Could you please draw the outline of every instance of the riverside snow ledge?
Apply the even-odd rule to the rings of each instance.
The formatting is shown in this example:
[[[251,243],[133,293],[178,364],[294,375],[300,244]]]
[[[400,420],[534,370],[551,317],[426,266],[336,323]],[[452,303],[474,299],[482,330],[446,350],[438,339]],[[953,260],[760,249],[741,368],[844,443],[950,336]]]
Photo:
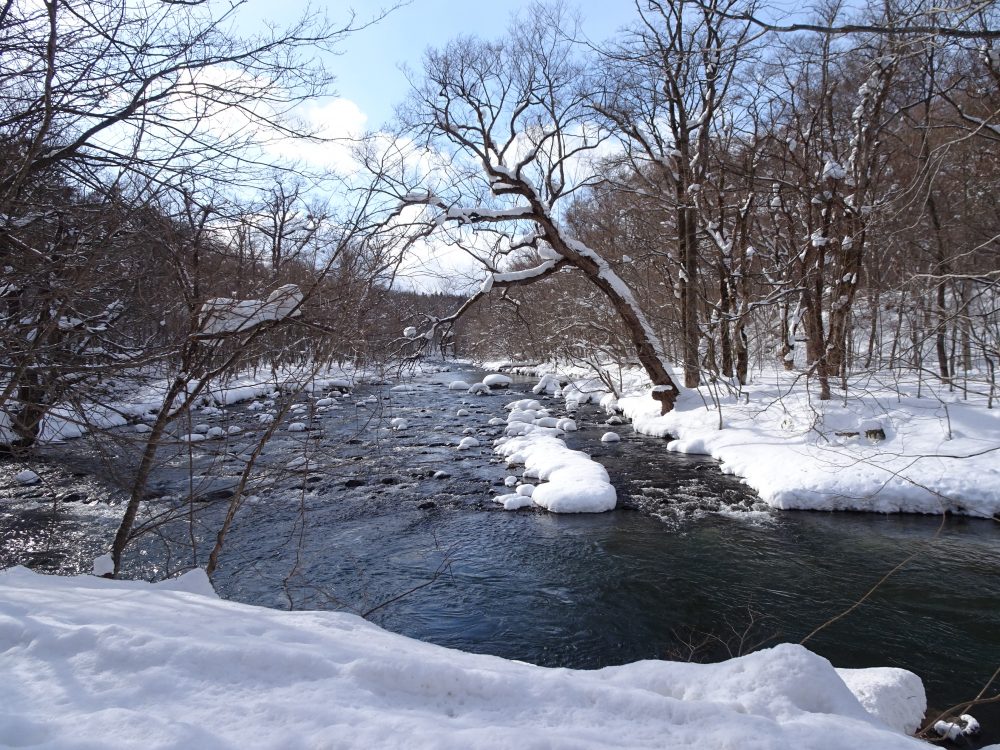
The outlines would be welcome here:
[[[719,430],[720,413],[706,389],[703,397],[696,391],[685,391],[672,412],[662,416],[647,390],[619,400],[618,405],[631,420],[636,431],[648,435],[675,438],[666,445],[669,451],[709,455],[722,462],[721,471],[741,477],[767,504],[779,509],[840,510],[940,514],[945,512],[987,518],[1000,515],[1000,409],[987,409],[985,399],[948,392],[944,387],[933,393],[924,382],[922,399],[914,397],[919,384],[903,381],[884,387],[869,377],[854,379],[848,400],[817,401],[787,373],[775,373],[744,389],[744,397],[724,396],[720,399],[722,426]],[[876,427],[884,431],[884,439],[871,440],[864,436]]]
[[[281,611],[223,601],[213,596],[203,573],[197,571],[165,584],[39,575],[19,567],[0,572],[0,644],[5,676],[0,683],[0,740],[17,746],[129,748],[433,748],[437,750],[531,746],[551,748],[727,748],[839,750],[927,748],[902,732],[914,730],[925,709],[922,683],[913,673],[891,668],[839,671],[804,647],[786,644],[714,665],[649,661],[591,671],[547,668],[448,649],[390,633],[353,615],[331,612]]]

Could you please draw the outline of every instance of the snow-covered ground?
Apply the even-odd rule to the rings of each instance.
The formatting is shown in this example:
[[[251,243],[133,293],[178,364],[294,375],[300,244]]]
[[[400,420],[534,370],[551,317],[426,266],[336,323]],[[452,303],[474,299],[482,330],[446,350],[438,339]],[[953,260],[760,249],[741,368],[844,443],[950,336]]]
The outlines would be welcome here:
[[[839,670],[801,646],[784,645],[713,665],[649,661],[591,671],[548,668],[447,649],[391,634],[353,615],[328,612],[285,612],[218,600],[200,570],[158,585],[89,577],[47,577],[14,567],[0,574],[0,746],[58,748],[462,748],[724,748],[844,750],[927,747],[902,733],[915,729],[925,709],[923,687],[915,674],[899,669]]]
[[[722,462],[721,471],[739,476],[771,506],[782,509],[849,510],[884,512],[955,513],[989,518],[1000,512],[1000,405],[988,410],[985,396],[970,392],[967,399],[959,387],[952,391],[939,383],[868,375],[852,378],[846,400],[841,394],[830,401],[820,402],[800,373],[773,372],[760,377],[737,393],[721,387],[685,391],[672,412],[660,417],[660,404],[651,398],[649,383],[638,370],[626,370],[621,378],[623,398],[609,397],[603,382],[582,370],[562,369],[563,386],[545,365],[530,372],[543,378],[545,391],[563,396],[569,405],[589,401],[600,402],[609,412],[618,409],[631,419],[634,429],[642,434],[672,438],[664,447],[670,451],[709,455]]]
[[[103,403],[59,404],[52,408],[42,421],[40,440],[44,443],[76,438],[93,430],[109,429],[137,422],[150,421],[163,404],[170,384],[168,380],[161,378],[152,378],[140,385],[133,383],[120,387],[118,392]],[[377,373],[358,370],[347,365],[320,368],[304,365],[275,371],[267,370],[229,375],[223,380],[208,383],[198,399],[204,404],[231,405],[271,394],[278,390],[285,391],[302,389],[314,392],[332,388],[348,388],[367,379],[384,380]],[[14,436],[10,428],[10,418],[0,404],[0,443],[12,440]]]

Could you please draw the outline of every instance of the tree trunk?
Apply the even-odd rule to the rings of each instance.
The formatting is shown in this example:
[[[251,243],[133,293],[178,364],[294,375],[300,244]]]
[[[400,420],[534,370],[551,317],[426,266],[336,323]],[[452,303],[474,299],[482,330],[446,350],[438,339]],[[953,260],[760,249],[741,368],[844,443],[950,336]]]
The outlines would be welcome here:
[[[678,225],[680,248],[680,261],[683,272],[680,285],[681,319],[684,375],[685,386],[689,388],[697,388],[700,378],[699,353],[700,333],[698,323],[696,286],[698,273],[697,240],[697,218],[694,209],[683,205],[688,199],[686,191],[679,188],[684,184],[679,182],[678,200],[681,204],[678,213]]]
[[[661,415],[670,412],[681,392],[668,370],[661,343],[655,334],[652,327],[638,306],[628,287],[600,255],[574,240],[568,240],[538,205],[536,209],[536,220],[548,243],[572,265],[582,271],[595,286],[603,292],[625,326],[639,361],[648,375],[654,387],[653,398],[661,403]]]

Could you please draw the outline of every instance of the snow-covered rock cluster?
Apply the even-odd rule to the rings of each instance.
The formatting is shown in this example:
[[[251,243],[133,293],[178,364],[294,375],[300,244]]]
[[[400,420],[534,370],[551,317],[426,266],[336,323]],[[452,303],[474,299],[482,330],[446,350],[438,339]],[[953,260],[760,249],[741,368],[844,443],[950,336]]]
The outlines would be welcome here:
[[[534,504],[556,513],[602,512],[615,508],[617,496],[604,467],[582,452],[569,449],[559,436],[577,428],[573,419],[551,417],[536,399],[521,399],[508,404],[506,436],[497,442],[495,451],[506,458],[508,466],[523,465],[522,479],[542,481],[532,489],[523,491],[518,487],[513,494],[499,496],[495,500],[511,510]]]

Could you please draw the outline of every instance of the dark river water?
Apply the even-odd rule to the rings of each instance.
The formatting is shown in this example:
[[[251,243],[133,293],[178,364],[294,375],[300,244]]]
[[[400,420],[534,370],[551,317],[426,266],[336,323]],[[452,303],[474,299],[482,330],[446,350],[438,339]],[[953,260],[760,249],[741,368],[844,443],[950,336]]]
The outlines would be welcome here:
[[[558,515],[536,510],[505,512],[491,499],[510,472],[492,453],[491,442],[503,429],[486,423],[535,381],[516,382],[509,393],[477,397],[444,387],[453,378],[473,382],[481,373],[462,370],[418,377],[410,393],[365,385],[321,413],[303,397],[286,421],[306,424],[305,432],[278,431],[259,461],[253,484],[224,550],[214,583],[225,598],[274,607],[345,609],[361,613],[390,630],[443,645],[551,666],[591,668],[649,658],[714,660],[780,641],[797,641],[858,599],[890,569],[917,549],[918,555],[855,611],[813,636],[808,645],[840,667],[902,666],[922,676],[932,708],[943,708],[975,696],[1000,662],[1000,529],[994,521],[916,516],[769,511],[736,479],[720,474],[712,461],[666,453],[663,441],[635,435],[629,426],[608,427],[602,412],[584,409],[577,414],[581,429],[566,440],[604,463],[619,493],[619,510],[595,515]],[[48,479],[41,487],[19,488],[11,478],[22,464],[0,465],[0,567],[16,564],[65,573],[87,570],[93,557],[106,550],[121,512],[112,469],[134,450],[123,433],[113,444],[78,441],[47,449],[37,470]],[[197,496],[191,516],[159,527],[136,542],[126,565],[130,574],[154,578],[191,563],[192,540],[203,565],[234,477],[241,469],[262,411],[280,407],[281,398],[252,407],[244,404],[194,417],[212,425],[240,424],[245,431],[222,446],[212,441],[167,451],[154,479],[145,518],[178,506],[178,497]],[[1000,740],[1000,714],[980,707],[986,741]],[[482,448],[458,452],[454,446],[467,432],[480,440]],[[621,432],[622,442],[604,445],[599,438],[609,428]],[[386,429],[393,417],[408,419],[407,430]],[[310,461],[306,470],[286,468],[299,456]],[[544,404],[562,415],[562,403],[552,398]]]

